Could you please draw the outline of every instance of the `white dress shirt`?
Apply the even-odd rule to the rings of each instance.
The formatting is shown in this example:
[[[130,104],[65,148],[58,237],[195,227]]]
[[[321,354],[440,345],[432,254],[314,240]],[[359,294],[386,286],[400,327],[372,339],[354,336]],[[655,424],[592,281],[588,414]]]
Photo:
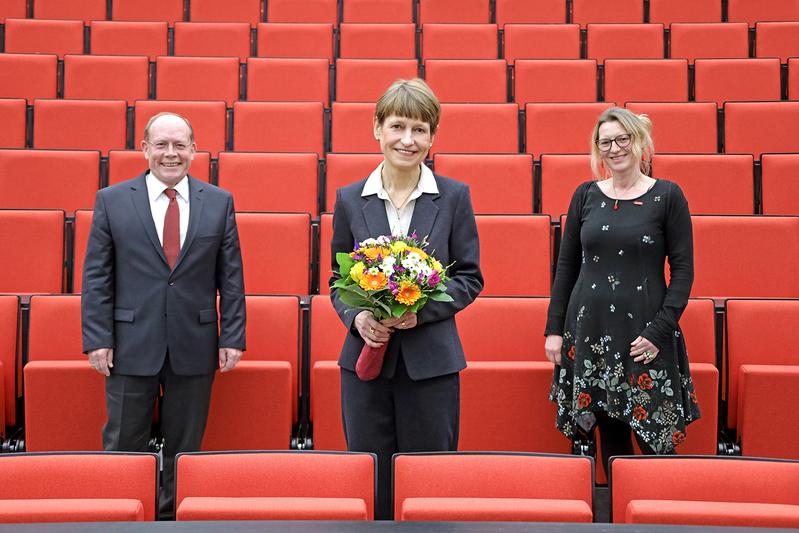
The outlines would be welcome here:
[[[415,206],[415,202],[423,193],[438,194],[438,189],[433,172],[425,165],[421,165],[421,170],[419,182],[403,206],[394,206],[383,186],[381,174],[383,166],[382,161],[366,180],[361,196],[376,194],[379,198],[384,200],[386,212],[392,236],[398,237],[407,236],[409,232],[416,229],[410,227]]]
[[[166,213],[170,199],[163,193],[168,187],[149,172],[146,175],[146,182],[151,212],[159,240],[163,247],[163,229]],[[185,175],[174,188],[177,192],[176,199],[178,203],[180,214],[180,244],[182,249],[186,236],[188,227],[190,206],[189,199],[189,185],[187,177]]]

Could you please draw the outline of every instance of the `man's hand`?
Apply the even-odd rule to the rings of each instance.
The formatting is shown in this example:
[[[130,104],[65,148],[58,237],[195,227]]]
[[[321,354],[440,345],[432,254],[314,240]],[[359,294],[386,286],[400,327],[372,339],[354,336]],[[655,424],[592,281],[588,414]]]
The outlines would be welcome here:
[[[242,351],[234,348],[219,348],[219,364],[220,372],[228,372],[234,368],[242,357]]]
[[[89,361],[91,367],[99,373],[105,376],[110,376],[110,371],[109,369],[113,367],[113,348],[98,348],[87,353]]]

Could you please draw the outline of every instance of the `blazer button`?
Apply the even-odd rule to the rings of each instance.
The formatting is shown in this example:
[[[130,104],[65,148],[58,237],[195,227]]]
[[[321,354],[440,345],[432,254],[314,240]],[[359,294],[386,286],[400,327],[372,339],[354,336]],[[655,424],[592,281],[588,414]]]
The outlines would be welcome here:
[[[173,282],[169,282],[169,286],[173,286],[176,284]]]

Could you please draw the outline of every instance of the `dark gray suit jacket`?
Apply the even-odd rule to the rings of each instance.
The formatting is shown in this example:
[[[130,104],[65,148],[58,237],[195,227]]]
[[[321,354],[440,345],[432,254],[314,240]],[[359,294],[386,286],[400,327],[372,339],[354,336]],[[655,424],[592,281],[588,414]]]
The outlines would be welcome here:
[[[416,200],[409,232],[415,231],[420,239],[426,235],[429,243],[428,251],[445,266],[454,262],[447,274],[452,278],[447,284],[447,292],[455,301],[446,303],[429,300],[417,315],[418,325],[411,330],[395,330],[386,353],[382,376],[392,377],[401,351],[410,378],[414,380],[426,379],[460,371],[467,366],[453,315],[473,302],[483,288],[483,279],[479,264],[479,240],[468,186],[455,180],[435,175],[439,194],[424,194]],[[336,252],[351,252],[355,244],[366,239],[391,234],[384,201],[373,195],[361,197],[365,179],[338,190],[333,220],[332,255],[332,267],[335,274],[339,271],[335,258]],[[353,326],[354,319],[359,311],[342,304],[333,288],[331,295],[333,304],[349,332],[339,357],[339,366],[353,371],[364,342]],[[339,276],[334,274],[331,283]]]
[[[114,348],[113,373],[145,376],[157,374],[162,367],[168,350],[172,369],[178,375],[200,375],[214,372],[218,365],[218,347],[245,349],[245,306],[242,264],[232,194],[212,185],[189,177],[190,212],[187,234],[174,268],[169,267],[152,218],[145,178],[144,173],[138,177],[101,190],[97,194],[83,273],[82,306],[83,351],[101,348]],[[220,322],[217,315],[217,291],[219,295]]]

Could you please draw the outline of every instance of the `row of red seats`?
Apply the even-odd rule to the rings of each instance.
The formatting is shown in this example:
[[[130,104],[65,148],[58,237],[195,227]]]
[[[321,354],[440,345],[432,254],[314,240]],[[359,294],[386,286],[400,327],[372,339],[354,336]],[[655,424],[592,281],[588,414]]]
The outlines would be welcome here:
[[[100,150],[104,157],[110,150],[132,148],[141,139],[147,119],[159,111],[173,111],[185,116],[193,123],[200,150],[208,151],[214,159],[223,150],[266,152],[311,152],[322,158],[326,151],[338,153],[374,153],[380,151],[373,135],[374,103],[354,103],[334,102],[328,116],[321,102],[234,102],[231,114],[222,101],[189,101],[143,100],[136,101],[130,121],[124,100],[79,100],[35,99],[32,108],[33,118],[29,122],[25,99],[0,99],[0,115],[3,121],[0,147],[87,150]],[[506,154],[529,153],[539,160],[542,154],[586,154],[589,144],[588,135],[598,116],[615,102],[581,102],[575,103],[527,103],[522,115],[517,104],[442,104],[442,119],[430,156],[441,153]],[[758,160],[763,153],[799,153],[799,101],[782,102],[726,102],[723,107],[723,122],[718,128],[716,104],[709,102],[655,102],[626,104],[636,112],[649,114],[655,124],[654,141],[660,153],[713,153],[721,145],[726,154],[751,154]],[[644,80],[655,86],[659,78]]]
[[[511,64],[518,59],[595,59],[602,61],[608,58],[685,58],[692,62],[696,58],[750,58],[750,33],[748,23],[674,23],[668,28],[663,24],[589,24],[584,36],[578,24],[510,24],[501,32],[496,24],[425,24],[419,31],[414,24],[342,24],[336,31],[331,24],[293,23],[260,23],[254,32],[247,23],[178,22],[170,33],[166,23],[94,21],[85,27],[80,20],[7,19],[5,23],[5,53],[50,53],[63,58],[66,54],[145,55],[151,59],[171,53],[177,56],[218,56],[237,57],[243,63],[251,56],[325,58],[331,63],[334,57],[345,59],[505,59]],[[784,64],[788,57],[799,57],[799,21],[757,22],[752,38],[753,58],[778,57]]]
[[[96,20],[158,20],[172,23],[185,20],[200,21],[241,21],[254,25],[263,20],[274,22],[322,22],[337,25],[341,11],[341,22],[389,22],[408,23],[416,20],[420,23],[486,23],[495,21],[501,26],[507,23],[610,22],[719,22],[724,18],[732,22],[799,20],[799,5],[792,1],[780,0],[655,0],[615,0],[611,9],[592,0],[432,0],[418,0],[418,14],[415,0],[216,0],[191,0],[184,11],[184,0],[112,0],[110,13],[105,0],[85,0],[78,5],[57,0],[35,0],[31,14],[37,18]],[[4,0],[0,5],[0,21],[6,17],[24,17],[28,15],[27,0]]]

